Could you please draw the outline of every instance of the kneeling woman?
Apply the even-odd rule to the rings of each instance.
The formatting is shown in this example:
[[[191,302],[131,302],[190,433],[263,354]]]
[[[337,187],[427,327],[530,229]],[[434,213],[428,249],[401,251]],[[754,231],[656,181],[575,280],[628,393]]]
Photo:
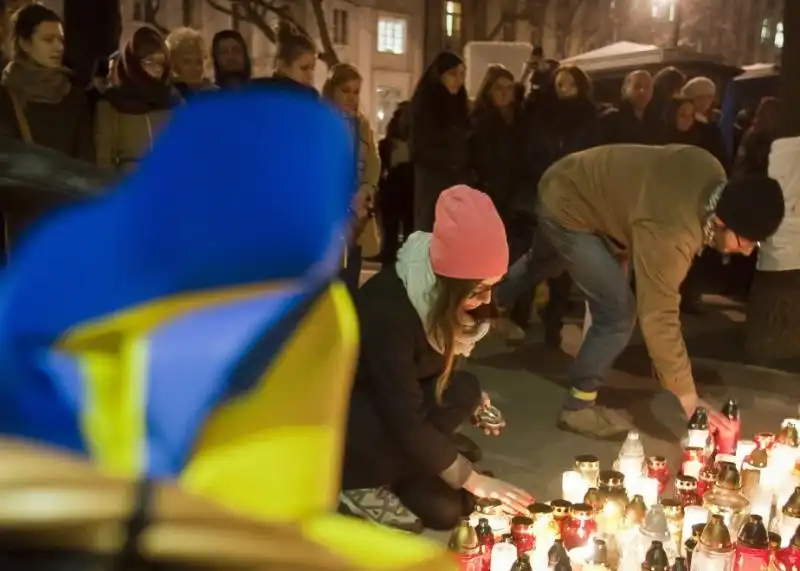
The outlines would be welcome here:
[[[491,301],[491,288],[507,271],[509,253],[503,224],[488,196],[462,185],[445,190],[437,200],[433,233],[416,232],[409,237],[394,266],[385,266],[358,291],[356,302],[361,331],[361,350],[350,406],[341,502],[353,514],[408,531],[420,531],[422,527],[447,530],[472,511],[475,497],[498,497],[512,511],[522,511],[531,500],[528,494],[500,480],[478,473],[458,448],[455,431],[488,402],[475,376],[454,368],[457,357],[469,355],[475,343],[487,333],[490,324],[469,314]]]

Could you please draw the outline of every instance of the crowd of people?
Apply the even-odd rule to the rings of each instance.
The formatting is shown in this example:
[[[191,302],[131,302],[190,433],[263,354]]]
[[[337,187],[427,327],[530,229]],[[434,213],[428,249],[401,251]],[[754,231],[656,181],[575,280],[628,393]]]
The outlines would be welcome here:
[[[341,275],[356,301],[362,341],[349,414],[343,473],[342,509],[393,527],[447,529],[472,511],[476,497],[499,498],[510,511],[522,511],[531,498],[526,492],[476,467],[481,449],[456,430],[468,421],[492,435],[503,427],[481,420],[490,403],[477,378],[456,366],[495,323],[501,334],[519,337],[529,325],[535,286],[547,279],[551,297],[542,314],[548,344],[558,345],[573,282],[587,297],[592,323],[570,373],[572,388],[558,416],[558,426],[592,438],[617,438],[631,427],[623,415],[594,403],[604,377],[629,340],[637,315],[659,380],[676,396],[688,416],[700,404],[680,328],[679,303],[692,299],[690,267],[704,249],[748,255],[779,227],[785,208],[780,185],[766,176],[767,156],[777,120],[773,101],[765,101],[734,156],[729,156],[714,117],[715,82],[702,76],[688,80],[678,69],[632,72],[623,80],[620,105],[606,108],[593,101],[591,79],[579,67],[547,65],[535,51],[522,79],[500,65],[490,66],[473,102],[467,97],[465,61],[451,51],[439,54],[420,79],[410,101],[399,106],[379,144],[359,105],[362,76],[352,64],[334,65],[320,94],[312,85],[318,53],[314,41],[285,25],[279,27],[274,75],[254,79],[245,41],[233,29],[216,34],[208,54],[200,32],[183,27],[166,36],[144,26],[99,69],[90,90],[74,85],[63,61],[64,37],[58,14],[34,3],[17,12],[13,21],[14,51],[0,81],[0,133],[49,148],[125,175],[147,154],[175,108],[213,91],[251,87],[293,89],[298,96],[327,98],[352,124],[359,165]],[[379,273],[359,288],[362,257],[381,254]],[[726,419],[712,414],[716,430],[726,430]],[[382,250],[376,250],[376,223],[382,228]],[[204,74],[208,57],[214,66],[213,82]],[[493,320],[493,300],[502,317]]]

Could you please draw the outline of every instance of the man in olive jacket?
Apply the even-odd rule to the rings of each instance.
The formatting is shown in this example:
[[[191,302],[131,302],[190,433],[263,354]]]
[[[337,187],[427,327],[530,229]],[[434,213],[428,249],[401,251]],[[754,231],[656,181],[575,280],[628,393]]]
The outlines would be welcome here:
[[[587,298],[592,321],[570,373],[572,388],[559,417],[559,427],[599,439],[617,439],[630,427],[624,416],[594,403],[603,378],[630,340],[637,314],[646,345],[661,384],[678,398],[688,417],[699,403],[680,323],[680,287],[695,256],[708,246],[727,254],[749,254],[762,241],[774,233],[784,217],[784,199],[779,183],[765,176],[748,176],[729,181],[721,164],[709,153],[697,147],[678,145],[660,146],[608,145],[573,154],[552,165],[540,181],[538,205],[539,227]],[[635,275],[636,295],[634,299],[624,267],[627,262]],[[712,423],[723,424],[725,419],[709,410]]]

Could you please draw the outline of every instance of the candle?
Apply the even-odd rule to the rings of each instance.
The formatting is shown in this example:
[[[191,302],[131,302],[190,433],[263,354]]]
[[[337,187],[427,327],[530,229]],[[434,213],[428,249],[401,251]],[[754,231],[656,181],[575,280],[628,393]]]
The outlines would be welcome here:
[[[588,484],[582,475],[578,471],[565,471],[562,476],[562,498],[573,504],[582,503],[585,495],[589,488]]]
[[[629,494],[631,498],[636,495],[641,495],[643,498],[646,506],[649,507],[658,503],[660,483],[658,479],[651,477],[640,477],[633,480],[629,486]]]
[[[745,459],[749,454],[755,450],[757,446],[754,440],[740,440],[737,447],[736,456],[736,463],[738,468],[741,469],[743,465]]]
[[[771,490],[763,485],[758,485],[752,492],[750,497],[751,505],[751,513],[762,517],[763,521],[767,522],[771,521],[771,517],[773,504],[773,494]]]
[[[721,453],[716,455],[715,459],[715,463],[718,464],[722,462],[727,462],[736,465],[738,470],[739,464],[736,456],[732,454]]]
[[[705,451],[703,448],[695,447],[688,447],[684,449],[684,454],[683,463],[681,468],[681,472],[686,475],[699,479],[701,470],[703,469],[705,462]]]
[[[709,513],[707,509],[701,506],[686,506],[684,509],[684,514],[682,536],[684,540],[680,546],[681,550],[685,555],[685,541],[692,537],[692,529],[694,525],[706,523],[708,521]]]
[[[506,542],[496,543],[492,550],[490,565],[490,571],[509,571],[517,559],[517,549],[513,544]]]

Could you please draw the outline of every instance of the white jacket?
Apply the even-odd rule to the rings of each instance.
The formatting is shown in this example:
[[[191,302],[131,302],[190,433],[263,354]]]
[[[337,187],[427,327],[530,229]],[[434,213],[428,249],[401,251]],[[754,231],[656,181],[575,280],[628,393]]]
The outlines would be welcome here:
[[[757,269],[761,271],[780,271],[800,269],[800,136],[776,140],[772,145],[769,160],[769,175],[780,183],[785,198],[786,210],[784,219],[777,232],[770,238],[761,244],[758,256]]]

